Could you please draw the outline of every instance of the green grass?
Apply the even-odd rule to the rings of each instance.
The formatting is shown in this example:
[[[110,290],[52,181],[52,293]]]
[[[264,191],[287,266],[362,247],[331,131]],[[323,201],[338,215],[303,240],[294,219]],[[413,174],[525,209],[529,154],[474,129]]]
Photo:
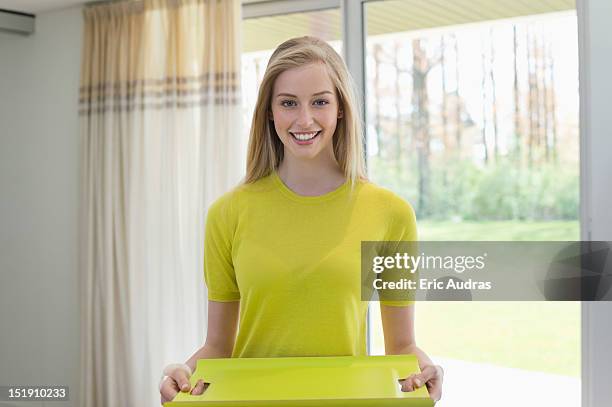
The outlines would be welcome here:
[[[418,345],[430,355],[435,356],[564,375],[580,377],[580,349],[581,323],[579,302],[518,302],[420,302],[416,304],[416,321],[415,326]],[[419,223],[420,240],[579,240],[579,222],[564,221],[523,223],[508,221],[501,222],[459,223],[425,221]],[[379,325],[374,325],[374,348],[383,349],[382,333]]]
[[[418,343],[432,355],[475,362],[482,362],[503,366],[580,377],[580,302],[489,302],[459,303],[423,302],[417,304],[417,313],[416,330]]]
[[[445,241],[460,240],[514,241],[552,241],[579,240],[580,236],[578,221],[519,222],[512,221],[480,222],[420,221],[418,223],[419,240]]]

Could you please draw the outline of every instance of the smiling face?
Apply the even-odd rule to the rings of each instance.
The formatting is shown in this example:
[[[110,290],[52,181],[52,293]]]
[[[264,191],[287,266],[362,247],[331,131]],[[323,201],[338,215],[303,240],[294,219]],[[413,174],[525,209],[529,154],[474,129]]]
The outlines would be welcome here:
[[[271,105],[271,115],[277,134],[284,146],[284,159],[312,160],[317,159],[334,160],[333,147],[333,136],[336,129],[337,121],[342,115],[334,86],[323,63],[314,63],[303,66],[286,70],[277,77],[274,84]]]

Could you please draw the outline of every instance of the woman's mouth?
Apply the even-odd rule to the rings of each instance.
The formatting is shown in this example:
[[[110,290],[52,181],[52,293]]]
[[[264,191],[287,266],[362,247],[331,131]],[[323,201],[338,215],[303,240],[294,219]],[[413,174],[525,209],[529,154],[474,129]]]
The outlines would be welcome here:
[[[309,132],[289,132],[293,138],[295,142],[301,145],[307,144],[311,144],[316,137],[321,133],[321,130],[317,131]]]

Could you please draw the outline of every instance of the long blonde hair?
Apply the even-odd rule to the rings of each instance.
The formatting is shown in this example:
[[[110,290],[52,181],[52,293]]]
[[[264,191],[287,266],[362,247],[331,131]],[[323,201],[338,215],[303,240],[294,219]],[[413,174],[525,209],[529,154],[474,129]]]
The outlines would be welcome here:
[[[345,64],[336,51],[324,41],[315,37],[305,36],[287,40],[276,48],[269,61],[260,86],[251,125],[247,156],[247,170],[244,183],[252,183],[276,170],[283,158],[283,146],[269,117],[274,82],[281,73],[289,69],[312,63],[323,63],[326,67],[330,78],[335,87],[342,115],[338,122],[333,138],[333,149],[335,157],[346,178],[353,185],[358,179],[366,179],[360,111],[355,96],[353,82]]]

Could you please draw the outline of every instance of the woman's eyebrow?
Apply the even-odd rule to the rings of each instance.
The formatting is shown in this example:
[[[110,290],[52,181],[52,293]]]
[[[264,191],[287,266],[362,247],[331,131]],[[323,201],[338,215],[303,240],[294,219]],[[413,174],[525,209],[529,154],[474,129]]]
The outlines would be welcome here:
[[[280,93],[275,96],[277,97],[292,97],[297,98],[297,96],[292,94],[286,93]],[[333,96],[333,92],[329,91],[325,90],[327,91],[323,91],[315,93],[311,96],[316,96],[324,94],[332,94]]]

